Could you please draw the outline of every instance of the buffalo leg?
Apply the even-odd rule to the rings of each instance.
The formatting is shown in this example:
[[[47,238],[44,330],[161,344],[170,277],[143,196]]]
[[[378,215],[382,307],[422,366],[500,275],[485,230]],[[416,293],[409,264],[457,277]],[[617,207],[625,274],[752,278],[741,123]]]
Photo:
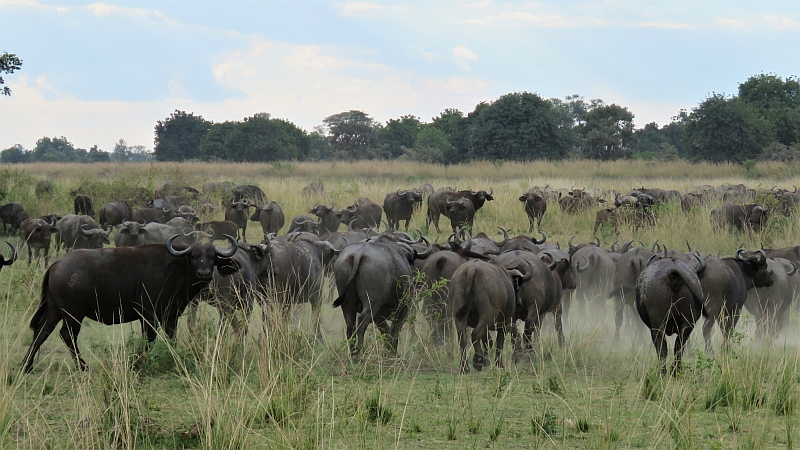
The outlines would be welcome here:
[[[666,374],[666,362],[668,354],[668,348],[664,331],[659,329],[651,329],[651,337],[653,342],[659,359],[659,363],[661,370],[661,374]]]
[[[625,305],[623,299],[620,297],[615,295],[613,298],[614,299],[615,317],[615,325],[616,329],[615,332],[614,341],[620,341],[620,330],[623,322],[624,316]]]
[[[705,318],[703,325],[703,335],[705,343],[705,349],[707,353],[712,354],[713,350],[711,340],[712,338],[713,328],[715,320],[711,318]]]
[[[351,358],[355,358],[359,354],[360,349],[354,340],[356,331],[357,312],[354,306],[349,305],[347,301],[341,305],[343,316],[346,327],[346,337],[350,351]]]
[[[70,317],[65,318],[60,331],[60,335],[76,362],[80,370],[87,370],[87,365],[80,355],[79,349],[77,345],[77,338],[81,328],[81,323],[74,318]]]
[[[487,325],[479,323],[473,330],[472,335],[472,342],[474,350],[473,361],[473,367],[480,372],[485,364],[486,354],[486,349],[490,346],[488,333],[489,331]]]
[[[502,352],[504,347],[506,330],[506,326],[501,326],[497,328],[497,335],[495,353],[495,364],[499,367],[504,367],[502,359]]]
[[[562,316],[562,305],[559,304],[554,313],[554,324],[555,330],[557,334],[559,347],[563,348],[565,345],[565,336],[563,331]]]
[[[34,358],[40,347],[47,339],[53,331],[58,323],[62,318],[56,309],[49,307],[50,303],[48,301],[47,308],[44,314],[44,318],[34,330],[34,338],[24,359],[22,364],[25,372],[28,373],[32,372]]]
[[[397,355],[400,331],[401,331],[408,313],[408,306],[401,306],[395,313],[392,318],[392,324],[390,330],[390,346],[393,356]]]
[[[467,360],[467,354],[470,344],[469,339],[467,336],[467,328],[466,317],[462,320],[458,319],[455,320],[455,325],[459,342],[460,350],[460,373],[468,373],[470,370]]]
[[[525,348],[534,349],[534,344],[538,342],[541,323],[541,317],[538,310],[534,304],[529,307],[529,313],[525,323]]]
[[[693,326],[686,326],[678,332],[674,347],[674,359],[672,369],[672,375],[674,376],[680,374],[682,370],[682,355],[689,341],[690,336],[693,330]]]

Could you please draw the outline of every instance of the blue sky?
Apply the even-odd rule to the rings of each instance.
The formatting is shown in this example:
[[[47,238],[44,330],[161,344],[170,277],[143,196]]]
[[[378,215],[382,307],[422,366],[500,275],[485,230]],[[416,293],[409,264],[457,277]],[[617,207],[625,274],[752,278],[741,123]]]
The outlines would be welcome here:
[[[176,109],[191,111],[213,121],[238,120],[262,111],[289,120],[310,131],[329,115],[352,109],[363,110],[380,122],[412,113],[426,122],[448,107],[470,112],[479,101],[491,101],[508,92],[531,91],[548,98],[576,94],[626,106],[634,113],[637,127],[653,121],[663,125],[682,108],[691,109],[713,92],[736,93],[739,83],[758,73],[774,73],[783,77],[800,75],[800,1],[675,1],[641,2],[610,1],[476,2],[160,1],[88,2],[0,0],[0,50],[17,54],[23,61],[22,71],[4,77],[14,94],[0,99],[0,149],[19,143],[30,149],[41,136],[65,136],[78,147],[111,150],[118,139],[152,148],[154,125]]]

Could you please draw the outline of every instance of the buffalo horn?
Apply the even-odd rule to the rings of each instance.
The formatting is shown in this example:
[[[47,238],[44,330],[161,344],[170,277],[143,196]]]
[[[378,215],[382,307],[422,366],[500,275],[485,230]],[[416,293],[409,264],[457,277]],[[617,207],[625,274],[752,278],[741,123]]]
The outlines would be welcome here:
[[[426,244],[426,250],[422,252],[415,252],[416,254],[416,259],[423,259],[427,258],[430,254],[432,249],[432,245],[431,244],[425,237],[421,236],[420,235],[420,239]]]
[[[583,272],[589,269],[590,264],[587,257],[584,254],[583,258],[586,262],[587,263],[583,266],[580,266],[576,267],[576,271],[579,272]]]
[[[490,188],[489,196],[492,196],[493,194],[493,188]]]
[[[56,219],[52,216],[50,216],[50,223],[49,223],[51,227],[56,225]]]
[[[574,237],[577,237],[574,235],[572,236],[571,236],[568,242],[568,245],[571,252],[575,247],[572,242],[573,242]]]
[[[615,240],[612,244],[610,248],[611,253],[612,252],[616,252],[616,245],[617,245],[619,241],[617,240]]]
[[[791,272],[787,272],[788,277],[789,276],[792,276],[797,272],[798,268],[798,267],[795,262],[791,261],[790,262],[791,266],[792,264],[793,269]]]
[[[703,260],[695,253],[692,255],[697,259],[699,264],[697,268],[695,269],[695,273],[699,275],[705,268],[705,264]]]
[[[162,211],[166,213],[170,212],[170,209],[165,207],[162,207]]]
[[[41,219],[37,219],[36,222],[38,228],[39,226],[39,228],[48,223]]]
[[[181,236],[180,234],[176,234],[167,239],[166,246],[168,251],[171,256],[177,257],[181,256],[187,253],[191,250],[191,247],[187,247],[186,249],[179,251],[173,248],[173,241],[177,238]]]
[[[539,241],[538,242],[535,238],[531,238],[531,240],[534,244],[539,245],[541,245],[545,243],[547,238],[547,236],[543,231],[539,230],[539,233],[542,237],[543,238]]]
[[[215,253],[222,258],[229,258],[233,256],[236,252],[238,248],[238,244],[235,238],[229,235],[225,234],[223,236],[231,243],[231,247],[226,251],[221,251],[215,248]]]
[[[5,261],[1,254],[0,257],[0,261],[2,261],[2,265],[8,266],[9,265],[13,264],[16,260],[18,255],[17,252],[16,248],[8,241],[6,241],[6,243],[11,249],[11,255],[10,259],[6,260]]]
[[[654,254],[647,260],[646,267],[650,267],[649,266],[653,260],[654,259],[659,255],[655,254]]]
[[[794,191],[793,189],[793,194],[796,194],[798,189],[797,187],[793,185]]]
[[[596,242],[596,246],[599,248],[601,246],[601,242],[599,237],[595,235],[594,237]]]
[[[397,195],[400,196],[405,196],[407,192],[407,191],[402,189],[398,189],[396,192]]]
[[[354,224],[358,219],[353,219],[348,225],[348,231],[355,231]]]
[[[746,252],[747,251],[742,248],[739,248],[736,253],[736,259],[738,260],[742,260],[741,254]]]
[[[760,261],[761,263],[765,263],[767,258],[765,253],[763,250],[759,249],[758,252],[760,255]]]
[[[315,221],[311,220],[311,223],[316,226],[320,225],[322,222],[322,218],[320,217],[319,216],[317,221]]]
[[[127,227],[131,222],[129,220],[125,219],[124,221],[123,219],[122,225],[123,227]]]
[[[628,252],[631,248],[631,246],[633,242],[633,240],[629,241],[622,245],[621,249],[621,253],[623,254]]]
[[[502,231],[504,236],[504,240],[500,243],[496,242],[494,242],[497,246],[501,248],[507,244],[510,239],[507,230],[501,227],[497,228]]]
[[[688,250],[691,253],[693,251],[690,245],[688,240],[687,239],[686,243]]]
[[[658,238],[653,244],[651,248],[651,252],[656,253],[660,251],[661,249],[661,247],[658,242]],[[656,250],[657,249],[659,250]]]
[[[555,269],[558,263],[558,260],[552,253],[548,252],[542,252],[546,255],[550,257],[551,261],[551,262],[547,268],[551,271]]]

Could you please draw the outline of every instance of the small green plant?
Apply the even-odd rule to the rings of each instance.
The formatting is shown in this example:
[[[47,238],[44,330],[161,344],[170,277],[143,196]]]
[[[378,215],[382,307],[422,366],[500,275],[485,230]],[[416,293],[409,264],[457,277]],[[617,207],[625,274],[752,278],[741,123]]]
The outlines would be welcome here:
[[[777,389],[774,395],[773,402],[773,409],[776,415],[782,415],[789,416],[793,415],[797,407],[797,382],[795,373],[792,366],[788,364],[784,364],[784,366]]]
[[[705,402],[705,408],[710,411],[714,411],[718,407],[723,407],[728,406],[732,398],[734,391],[734,387],[728,371],[724,370],[718,381],[713,387],[711,392],[707,396]]]
[[[365,403],[367,414],[367,419],[369,422],[377,424],[379,422],[382,424],[387,424],[393,419],[393,411],[384,404],[382,400],[380,390],[376,390],[374,395],[368,398]]]
[[[661,399],[664,389],[663,381],[657,369],[651,369],[645,373],[642,382],[640,392],[640,398],[651,401],[657,401]]]
[[[556,375],[552,375],[547,378],[547,384],[549,392],[558,395],[563,395],[564,391],[560,380]]]
[[[582,418],[579,418],[576,423],[576,430],[582,433],[588,433],[591,427],[591,426],[590,422],[586,419]]]
[[[531,419],[532,434],[537,435],[541,434],[550,435],[554,435],[558,433],[558,429],[557,416],[549,410],[546,410],[541,416],[537,416]]]
[[[495,420],[494,425],[490,431],[490,439],[492,442],[496,441],[502,432],[504,424],[504,414],[502,414]]]

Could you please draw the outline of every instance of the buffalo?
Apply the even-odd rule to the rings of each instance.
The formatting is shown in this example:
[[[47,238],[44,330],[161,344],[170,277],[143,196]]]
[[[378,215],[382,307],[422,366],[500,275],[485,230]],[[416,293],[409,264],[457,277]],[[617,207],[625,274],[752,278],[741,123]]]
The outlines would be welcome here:
[[[246,231],[249,215],[249,208],[252,208],[256,206],[249,204],[246,199],[245,201],[232,201],[227,207],[225,213],[225,220],[235,223],[237,226],[237,238],[241,237],[242,241],[246,242]]]
[[[431,194],[428,198],[428,208],[426,220],[426,228],[429,228],[432,222],[435,226],[438,232],[440,232],[439,225],[439,219],[441,214],[447,216],[448,212],[448,206],[447,201],[455,201],[461,198],[466,198],[470,200],[474,209],[476,212],[481,209],[485,202],[494,200],[492,189],[488,194],[485,190],[474,191],[470,190],[454,191],[450,188],[443,188]]]
[[[54,188],[52,184],[49,180],[42,180],[37,183],[35,189],[35,194],[37,198],[41,198],[52,195],[54,191]]]
[[[103,244],[110,244],[108,237],[111,233],[110,229],[104,230],[90,217],[86,215],[75,215],[69,214],[64,216],[57,224],[58,231],[56,235],[56,251],[59,252],[62,245],[68,250],[74,249],[94,249],[103,248]]]
[[[340,211],[341,212],[340,223],[347,225],[350,228],[378,228],[380,224],[383,212],[383,208],[379,205],[365,198],[359,198],[356,203]]]
[[[422,202],[422,191],[418,189],[408,190],[399,189],[395,192],[392,192],[387,194],[384,200],[384,211],[386,215],[389,229],[394,230],[399,229],[399,222],[405,220],[405,230],[407,231],[413,212],[415,205]]]
[[[300,191],[303,196],[308,196],[319,195],[323,194],[325,189],[323,183],[316,181],[311,182]]]
[[[523,203],[523,207],[525,212],[528,217],[530,225],[529,232],[533,231],[535,225],[539,230],[541,227],[541,221],[547,209],[547,201],[543,194],[539,191],[530,189],[524,192],[519,198],[519,201]]]
[[[446,215],[449,219],[454,233],[457,233],[459,229],[464,228],[472,229],[474,221],[475,209],[472,202],[469,198],[462,197],[452,201],[448,199],[446,201],[447,213]]]
[[[426,259],[431,249],[429,243],[427,250],[419,253],[410,247],[409,242],[395,242],[387,236],[379,236],[374,240],[352,244],[341,251],[333,267],[338,296],[333,303],[333,307],[341,307],[346,325],[346,335],[349,340],[351,358],[358,357],[363,346],[365,332],[370,323],[374,323],[381,333],[389,336],[389,343],[391,351],[396,354],[399,334],[409,310],[408,302],[403,301],[410,289],[412,271],[411,266],[415,259]]]
[[[3,233],[7,233],[7,226],[11,226],[12,231],[15,229],[13,225],[16,219],[15,218],[18,214],[24,211],[23,207],[20,203],[16,202],[11,202],[0,206],[0,222],[2,222],[3,228]]]
[[[58,324],[63,321],[60,334],[80,369],[86,369],[86,362],[81,358],[77,342],[83,319],[88,318],[108,325],[124,323],[140,320],[143,335],[151,342],[155,340],[158,326],[163,326],[168,338],[174,338],[179,316],[190,302],[212,279],[214,267],[222,273],[232,273],[239,269],[231,258],[237,250],[236,240],[228,235],[232,247],[223,253],[208,243],[197,243],[184,249],[175,249],[172,244],[176,236],[172,236],[165,245],[151,245],[138,247],[88,250],[75,250],[57,261],[46,271],[43,280],[40,303],[30,322],[34,337],[22,364],[25,372],[31,372],[36,353]]]
[[[51,234],[60,231],[55,227],[56,222],[52,217],[49,222],[40,218],[29,218],[22,222],[20,229],[21,237],[24,243],[28,248],[29,261],[28,265],[30,266],[33,260],[34,250],[38,266],[42,251],[44,252],[45,268],[49,263],[49,251],[51,243]]]
[[[681,361],[683,353],[695,324],[701,315],[709,317],[703,303],[703,290],[698,275],[704,268],[702,260],[696,270],[681,260],[670,258],[666,258],[653,262],[655,254],[648,259],[647,265],[637,278],[635,307],[642,321],[650,330],[652,340],[659,358],[662,373],[666,374],[666,362],[668,351],[666,337],[677,333],[672,370],[673,375],[679,373],[682,368]]]
[[[102,205],[99,212],[99,223],[102,228],[109,226],[115,226],[121,224],[126,220],[131,220],[133,216],[132,209],[126,203],[121,200],[116,200]]]
[[[133,212],[131,220],[135,222],[152,222],[165,223],[175,217],[175,213],[171,206],[162,205],[157,207],[147,207],[138,209]]]
[[[729,227],[734,227],[741,232],[751,230],[758,233],[767,221],[768,215],[766,208],[757,204],[747,204],[743,205],[733,204],[724,204],[711,211],[711,223],[719,229],[723,229]]]
[[[322,223],[322,218],[319,218],[315,221],[312,217],[305,215],[301,215],[292,219],[289,226],[288,233],[291,233],[300,231],[302,232],[317,233],[318,228]]]
[[[332,203],[330,207],[323,205],[315,204],[313,208],[308,212],[320,218],[321,222],[317,228],[320,235],[330,234],[336,232],[341,224],[340,222],[341,212],[335,209]]]
[[[774,282],[772,286],[752,289],[748,291],[744,307],[754,316],[756,323],[757,337],[771,341],[785,328],[789,318],[789,308],[795,294],[794,290],[799,282],[794,278],[798,268],[795,262],[780,258],[776,259],[768,258],[767,263],[768,267],[774,276]]]
[[[250,221],[259,222],[262,228],[263,233],[265,240],[270,233],[278,233],[285,223],[285,216],[279,204],[274,201],[270,201],[269,203],[257,209],[250,218]]]
[[[92,198],[89,196],[84,194],[80,194],[75,197],[74,202],[74,211],[75,215],[85,215],[94,218],[95,214],[93,207]]]
[[[149,231],[145,227],[146,223],[141,223],[125,220],[120,224],[118,225],[115,234],[115,247],[132,247],[146,244],[145,238]]]
[[[209,221],[195,224],[195,230],[204,232],[210,234],[212,240],[222,240],[227,239],[223,236],[228,235],[235,236],[238,230],[238,226],[234,223],[229,221]]]
[[[462,373],[470,371],[467,362],[467,354],[470,344],[474,347],[473,366],[478,372],[486,365],[489,345],[489,331],[497,331],[495,364],[502,366],[501,356],[507,330],[512,333],[512,339],[516,341],[516,329],[513,325],[518,297],[519,282],[530,279],[531,274],[523,274],[516,270],[510,271],[499,265],[480,260],[471,260],[459,266],[449,284],[449,309],[453,312],[454,324],[457,332],[460,348],[460,369]],[[467,327],[473,327],[471,337],[467,337]]]

